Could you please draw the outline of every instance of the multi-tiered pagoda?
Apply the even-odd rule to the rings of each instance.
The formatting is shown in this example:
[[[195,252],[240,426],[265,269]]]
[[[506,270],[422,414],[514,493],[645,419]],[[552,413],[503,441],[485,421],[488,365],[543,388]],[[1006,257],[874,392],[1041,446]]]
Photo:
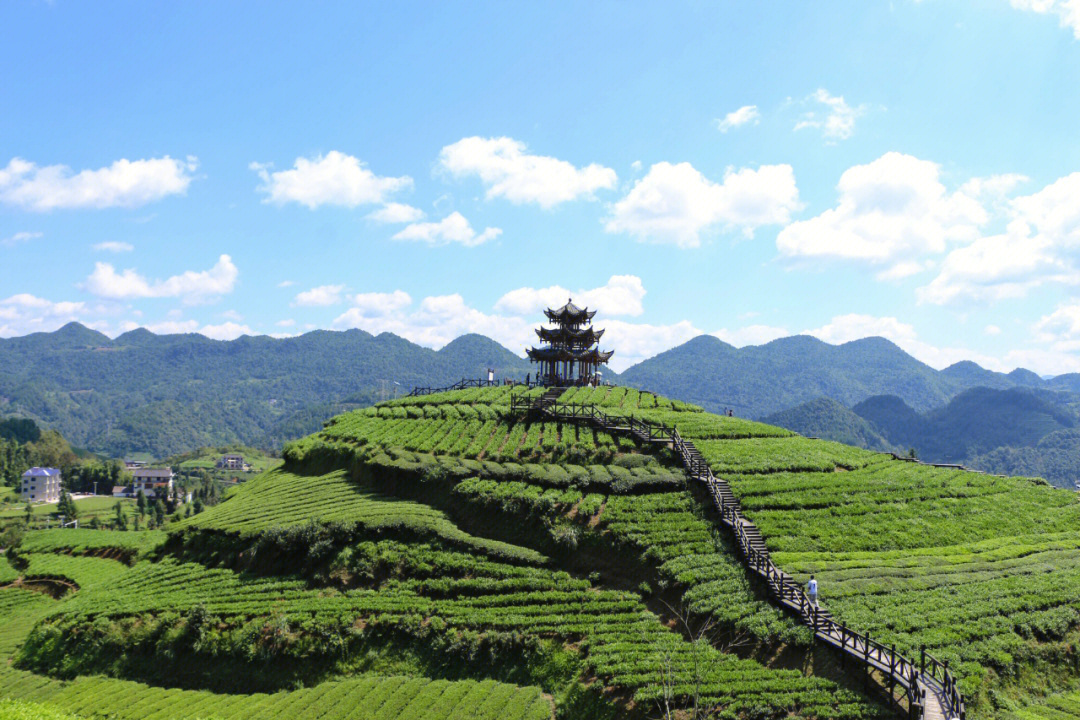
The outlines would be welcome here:
[[[599,365],[606,364],[613,355],[613,351],[599,351],[598,343],[605,330],[596,330],[591,323],[596,311],[579,308],[569,300],[567,304],[557,310],[547,309],[545,313],[553,328],[541,327],[535,331],[544,345],[538,348],[534,347],[527,351],[531,361],[538,364],[537,382],[546,385],[592,384],[599,381]]]

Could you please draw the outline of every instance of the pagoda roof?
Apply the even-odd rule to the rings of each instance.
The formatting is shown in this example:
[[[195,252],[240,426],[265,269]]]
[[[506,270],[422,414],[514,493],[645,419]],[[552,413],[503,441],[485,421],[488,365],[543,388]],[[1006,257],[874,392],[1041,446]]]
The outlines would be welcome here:
[[[570,298],[565,305],[557,309],[553,309],[549,308],[545,310],[545,314],[552,322],[561,321],[574,321],[591,320],[596,312],[581,308],[573,304]]]
[[[561,326],[563,327],[551,328],[541,327],[535,330],[536,333],[541,340],[545,342],[560,341],[577,341],[592,344],[600,340],[605,331],[604,329],[595,329],[591,326],[574,329]]]
[[[601,351],[595,348],[583,349],[577,351],[565,348],[558,348],[545,346],[540,348],[531,348],[526,352],[533,360],[553,360],[557,361],[576,360],[590,360],[600,363],[606,363],[613,355],[615,351]]]

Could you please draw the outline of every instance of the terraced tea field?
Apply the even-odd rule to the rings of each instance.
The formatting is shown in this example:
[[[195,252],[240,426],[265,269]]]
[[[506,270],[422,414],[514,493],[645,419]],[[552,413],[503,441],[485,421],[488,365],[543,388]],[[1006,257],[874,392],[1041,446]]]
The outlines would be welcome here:
[[[80,531],[29,532],[11,562],[0,564],[0,580],[59,586],[58,600],[17,586],[0,589],[0,650],[17,662],[0,673],[0,695],[80,714],[115,713],[117,717],[374,717],[645,718],[698,702],[713,715],[729,718],[877,718],[895,713],[846,673],[827,650],[813,649],[811,631],[775,605],[748,571],[702,490],[691,484],[671,450],[572,422],[530,420],[510,408],[520,389],[492,387],[405,398],[339,416],[321,432],[287,447],[284,466],[241,485],[228,500],[159,533]],[[675,425],[732,488],[780,565],[801,581],[816,573],[824,601],[839,620],[916,655],[923,645],[958,668],[973,717],[1056,717],[1070,696],[1043,704],[1038,694],[1074,682],[1068,661],[1080,621],[1080,509],[1076,497],[1033,482],[925,467],[737,418],[720,417],[636,389],[604,387],[567,389],[559,402],[595,404],[609,414]],[[708,622],[712,629],[699,639],[692,631]],[[1030,680],[1042,672],[1039,692]]]

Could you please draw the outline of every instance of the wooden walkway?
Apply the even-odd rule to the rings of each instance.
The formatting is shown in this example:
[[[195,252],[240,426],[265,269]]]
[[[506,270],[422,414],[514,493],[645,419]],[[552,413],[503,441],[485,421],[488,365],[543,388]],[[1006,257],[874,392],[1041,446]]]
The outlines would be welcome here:
[[[918,664],[900,654],[894,646],[886,646],[837,622],[826,609],[811,602],[801,586],[774,564],[758,528],[742,514],[740,504],[726,481],[715,476],[708,464],[692,442],[681,437],[676,429],[626,416],[607,415],[594,405],[556,403],[564,388],[550,388],[541,397],[511,399],[511,412],[522,411],[560,422],[587,424],[604,431],[631,437],[641,444],[666,446],[673,450],[691,477],[703,483],[712,497],[723,524],[732,530],[747,567],[764,580],[774,601],[793,612],[813,630],[816,639],[861,662],[887,689],[891,698],[913,719],[938,720],[965,719],[965,708],[947,661],[942,662],[921,650]]]

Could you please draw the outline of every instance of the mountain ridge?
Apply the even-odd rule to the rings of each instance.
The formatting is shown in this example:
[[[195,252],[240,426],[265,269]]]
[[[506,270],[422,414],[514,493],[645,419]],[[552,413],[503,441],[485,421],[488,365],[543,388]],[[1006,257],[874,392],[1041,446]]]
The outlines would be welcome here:
[[[142,327],[112,338],[73,321],[53,332],[0,339],[0,416],[26,416],[58,430],[81,446],[117,455],[139,450],[169,455],[196,446],[239,442],[270,447],[315,429],[335,412],[407,392],[411,386],[449,385],[464,377],[483,377],[490,366],[501,377],[523,378],[533,370],[528,361],[491,339],[476,333],[462,335],[436,351],[391,333],[372,334],[362,330],[317,330],[286,338],[257,335],[219,341],[198,333],[158,335]],[[942,406],[957,394],[977,385],[1006,389],[1040,383],[1040,389],[1080,389],[1080,373],[1044,380],[1030,372],[996,373],[967,360],[940,371],[922,363],[885,338],[869,337],[834,345],[808,335],[783,337],[762,345],[738,348],[712,335],[701,335],[618,373],[606,371],[604,378],[674,397],[720,413],[731,407],[740,416],[760,419],[824,396],[848,408],[877,395],[895,395],[920,413]]]

